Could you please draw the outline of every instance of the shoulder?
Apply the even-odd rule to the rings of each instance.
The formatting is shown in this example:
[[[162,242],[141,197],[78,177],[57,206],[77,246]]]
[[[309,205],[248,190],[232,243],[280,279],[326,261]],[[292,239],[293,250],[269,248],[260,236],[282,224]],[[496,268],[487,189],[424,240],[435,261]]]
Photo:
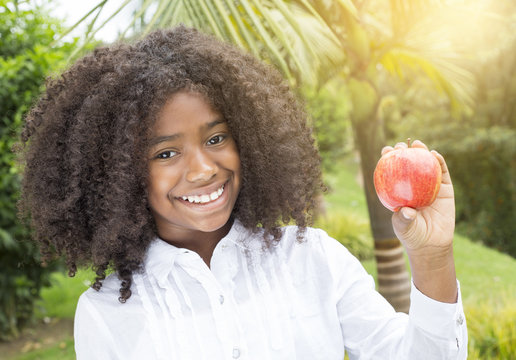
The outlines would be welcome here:
[[[324,230],[316,228],[307,227],[303,232],[299,233],[297,226],[288,226],[283,229],[284,233],[280,241],[277,245],[285,255],[292,267],[311,268],[312,271],[319,271],[326,274],[330,277],[336,279],[346,279],[346,282],[351,281],[368,276],[359,260],[341,243],[327,234]]]
[[[132,296],[123,304],[118,300],[120,296],[119,290],[121,285],[121,281],[116,274],[111,274],[102,282],[102,287],[98,290],[90,288],[80,295],[78,302],[76,312],[76,317],[80,316],[83,313],[103,317],[114,312],[119,314],[123,312],[133,311],[140,306],[140,300],[137,291],[136,286],[131,286]],[[133,274],[133,276],[142,276],[138,274]]]
[[[112,359],[125,358],[133,353],[137,345],[148,339],[142,335],[147,327],[147,319],[138,294],[134,292],[125,304],[118,301],[119,295],[120,281],[115,273],[105,279],[99,291],[90,288],[81,295],[78,302],[75,315],[74,328],[75,349],[78,359]],[[131,286],[132,291],[137,286]]]
[[[96,290],[91,287],[81,294],[79,300],[79,304],[82,302],[89,302],[94,303],[101,302],[106,305],[115,305],[114,301],[118,302],[120,283],[121,283],[116,274],[109,274],[106,278],[102,283],[101,289]]]
[[[324,258],[353,259],[357,260],[348,250],[345,246],[327,234],[327,232],[319,228],[309,227],[301,228],[295,225],[288,225],[280,228],[281,234],[280,238],[267,250],[274,252],[281,252],[288,256],[296,255],[305,256],[316,256]],[[226,239],[233,242],[237,245],[253,253],[269,253],[269,251],[264,251],[267,247],[264,241],[264,230],[261,228],[246,228],[236,219],[233,226]]]
[[[271,254],[275,254],[290,266],[299,267],[307,266],[308,263],[316,265],[319,268],[326,268],[331,267],[335,264],[342,268],[342,266],[349,263],[355,266],[360,262],[349,252],[345,246],[327,234],[324,230],[311,227],[307,227],[301,230],[298,226],[292,225],[281,227],[281,236],[278,241],[268,248],[264,244],[263,238],[264,234],[262,229],[246,230],[241,228],[239,232],[241,242],[247,250],[251,250],[251,253],[255,256],[267,258]]]

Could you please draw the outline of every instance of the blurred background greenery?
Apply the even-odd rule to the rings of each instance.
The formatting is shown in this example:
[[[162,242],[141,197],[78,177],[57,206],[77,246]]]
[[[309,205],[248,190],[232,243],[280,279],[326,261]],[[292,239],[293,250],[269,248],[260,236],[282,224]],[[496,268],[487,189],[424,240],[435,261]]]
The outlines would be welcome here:
[[[70,29],[51,16],[52,2],[0,0],[0,340],[0,358],[35,359],[74,358],[70,324],[78,295],[86,289],[93,275],[87,269],[71,280],[64,274],[60,260],[41,266],[37,248],[30,240],[30,230],[16,218],[20,173],[11,149],[16,142],[24,116],[43,88],[45,76],[55,76],[72,61],[102,42],[98,37],[99,31],[109,20],[121,22],[119,38],[137,38],[153,29],[182,23],[201,29],[238,45],[278,68],[306,106],[322,157],[325,181],[329,190],[323,201],[324,214],[316,222],[360,258],[368,271],[375,276],[374,245],[393,237],[389,214],[378,204],[372,183],[372,173],[382,146],[415,137],[444,154],[452,173],[457,199],[457,233],[455,244],[458,277],[461,281],[470,334],[469,359],[516,359],[516,259],[516,131],[516,3],[511,0],[484,1],[388,0],[227,0],[205,1],[126,0],[110,11],[107,6],[117,0],[103,0],[86,12],[77,27]],[[61,335],[45,344],[38,329],[47,329],[59,323],[64,324]],[[116,17],[125,6],[132,6],[132,16],[121,21]]]

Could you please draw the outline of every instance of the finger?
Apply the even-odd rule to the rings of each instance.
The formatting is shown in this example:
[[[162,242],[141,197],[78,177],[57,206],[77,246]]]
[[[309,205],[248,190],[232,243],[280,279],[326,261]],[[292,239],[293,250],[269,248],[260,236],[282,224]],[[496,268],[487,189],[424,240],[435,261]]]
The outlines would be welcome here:
[[[404,207],[399,210],[400,218],[401,216],[403,222],[408,223],[410,223],[416,218],[417,214],[417,210],[413,208],[409,207]]]
[[[428,150],[428,148],[423,142],[419,140],[416,140],[411,143],[411,147],[420,148],[424,148],[422,149]]]
[[[381,153],[382,156],[387,153],[395,149],[391,146],[386,146],[382,148]]]
[[[443,156],[435,150],[432,150],[431,153],[436,157],[440,164],[442,171],[442,183],[445,184],[451,184],[451,177],[446,163]]]
[[[408,147],[407,143],[403,142],[399,142],[395,145],[394,149],[403,149]]]
[[[399,211],[394,213],[392,217],[392,221],[394,230],[399,239],[405,240],[413,236],[412,234],[415,230],[415,227],[414,227],[417,216],[417,210],[409,207],[402,207]]]

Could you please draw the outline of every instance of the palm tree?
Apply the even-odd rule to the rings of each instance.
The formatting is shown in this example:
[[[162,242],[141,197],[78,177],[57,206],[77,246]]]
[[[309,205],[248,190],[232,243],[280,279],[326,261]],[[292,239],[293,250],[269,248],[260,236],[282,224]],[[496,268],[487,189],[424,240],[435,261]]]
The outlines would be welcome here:
[[[145,34],[153,29],[183,23],[214,34],[243,48],[276,66],[294,86],[303,82],[319,86],[335,75],[346,79],[353,106],[351,117],[356,147],[360,155],[362,174],[376,254],[379,290],[398,311],[408,311],[410,284],[403,249],[392,230],[391,213],[378,202],[372,179],[374,168],[386,139],[383,121],[380,110],[387,94],[383,95],[378,76],[386,72],[400,78],[406,76],[407,69],[427,76],[439,90],[446,94],[454,111],[459,112],[471,101],[472,81],[470,74],[452,61],[458,55],[444,43],[438,28],[434,24],[444,6],[440,0],[413,0],[367,1],[338,0],[332,1],[310,0],[141,0],[133,18],[121,35]],[[80,22],[89,20],[87,38],[91,39],[103,24],[96,24],[107,0],[101,0]],[[117,11],[109,16],[107,22],[122,8],[135,0],[125,0]]]

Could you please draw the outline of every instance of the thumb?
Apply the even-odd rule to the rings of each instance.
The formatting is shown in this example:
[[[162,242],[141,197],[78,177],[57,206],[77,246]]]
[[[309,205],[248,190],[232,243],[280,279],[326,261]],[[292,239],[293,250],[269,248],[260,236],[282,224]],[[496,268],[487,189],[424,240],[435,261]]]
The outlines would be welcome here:
[[[402,207],[399,211],[394,213],[392,220],[394,229],[396,233],[400,235],[404,235],[416,218],[418,212],[414,209],[409,207]]]
[[[415,208],[407,207],[403,207],[399,212],[403,221],[407,223],[410,223],[416,218],[417,214],[417,210],[413,209]]]
[[[414,249],[423,245],[426,240],[424,221],[419,221],[419,214],[417,210],[409,207],[404,207],[393,215],[392,219],[394,232],[398,238],[403,244],[406,249]]]

